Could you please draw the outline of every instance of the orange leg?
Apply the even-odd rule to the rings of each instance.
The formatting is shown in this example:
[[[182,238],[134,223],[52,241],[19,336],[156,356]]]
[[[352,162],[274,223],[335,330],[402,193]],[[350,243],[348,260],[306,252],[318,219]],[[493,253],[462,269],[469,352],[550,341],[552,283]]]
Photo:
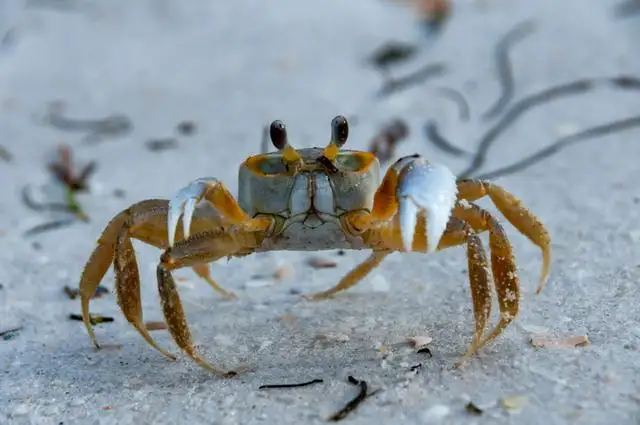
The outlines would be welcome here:
[[[147,200],[135,204],[119,213],[107,224],[83,270],[79,285],[82,312],[85,326],[91,340],[96,347],[100,348],[90,321],[89,310],[90,302],[104,276],[113,263],[116,276],[116,288],[119,300],[127,318],[146,339],[150,338],[141,324],[141,315],[137,313],[139,308],[140,292],[139,286],[128,284],[134,274],[137,282],[137,267],[131,239],[136,239],[161,249],[168,247],[166,225],[169,202],[165,200]],[[199,233],[221,228],[221,222],[208,218],[202,218],[195,216],[191,228]],[[204,271],[205,265],[199,264],[193,266],[196,273],[206,279]],[[211,285],[223,295],[228,294],[224,289]]]
[[[546,282],[549,274],[551,258],[551,242],[549,234],[542,223],[527,209],[521,205],[521,201],[511,194],[502,188],[488,181],[476,180],[458,180],[458,198],[472,202],[483,197],[488,195],[499,211],[504,215],[507,220],[531,241],[541,249],[543,260],[541,276],[536,293],[540,293]]]

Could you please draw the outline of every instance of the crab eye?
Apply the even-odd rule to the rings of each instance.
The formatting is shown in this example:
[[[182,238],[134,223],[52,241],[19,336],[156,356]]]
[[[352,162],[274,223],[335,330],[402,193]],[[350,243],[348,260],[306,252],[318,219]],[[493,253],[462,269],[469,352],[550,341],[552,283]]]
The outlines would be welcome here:
[[[285,125],[282,121],[276,120],[271,123],[270,128],[270,137],[273,144],[278,150],[284,149],[287,144],[287,133]]]
[[[335,117],[332,121],[331,125],[332,129],[332,141],[336,146],[341,147],[346,143],[348,136],[349,132],[349,128],[347,120],[344,116],[340,115]]]

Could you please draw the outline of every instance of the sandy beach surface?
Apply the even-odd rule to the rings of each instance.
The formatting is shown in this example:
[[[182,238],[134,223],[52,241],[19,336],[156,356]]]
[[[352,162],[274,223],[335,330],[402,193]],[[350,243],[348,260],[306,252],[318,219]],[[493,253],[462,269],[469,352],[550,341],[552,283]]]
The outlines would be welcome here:
[[[438,29],[429,32],[410,3],[376,0],[308,2],[206,1],[7,1],[0,4],[0,303],[0,424],[321,424],[359,393],[347,376],[366,381],[370,395],[342,421],[351,424],[640,424],[640,17],[630,1],[516,0],[453,1],[451,13]],[[368,255],[368,251],[269,252],[210,264],[215,279],[239,298],[226,301],[188,268],[175,271],[178,288],[198,350],[213,363],[229,368],[247,365],[251,370],[232,379],[219,378],[183,356],[165,329],[151,334],[179,360],[171,362],[146,343],[118,310],[112,269],[101,283],[109,292],[91,302],[91,311],[114,320],[94,326],[103,350],[95,350],[81,322],[68,318],[80,312],[80,302],[64,293],[63,287],[77,288],[82,269],[108,220],[133,203],[148,198],[168,199],[194,178],[216,176],[236,195],[238,166],[246,156],[260,151],[263,127],[276,118],[286,122],[291,144],[298,148],[327,145],[331,119],[340,113],[351,119],[349,149],[367,149],[379,130],[395,118],[405,121],[410,134],[398,143],[392,159],[418,152],[463,174],[486,133],[503,124],[472,178],[512,164],[554,145],[543,159],[494,180],[520,199],[546,226],[552,238],[553,257],[550,277],[542,294],[535,295],[541,264],[540,250],[506,221],[486,198],[478,202],[503,222],[515,252],[521,280],[521,313],[505,333],[458,369],[454,367],[470,344],[474,325],[464,246],[429,255],[394,253],[358,285],[326,302],[307,302],[301,295],[328,289]],[[32,209],[23,201],[24,187],[34,203],[65,203],[64,191],[47,168],[63,143],[70,147],[76,172],[93,160],[97,166],[77,200],[89,219],[38,233],[28,232],[35,226],[72,217],[68,212]],[[163,322],[155,269],[162,251],[135,240],[145,321]],[[367,59],[390,41],[416,47],[411,56],[389,66],[387,76]],[[455,149],[448,152],[426,138],[426,123],[433,123]],[[521,100],[559,85],[566,89],[532,106]],[[324,381],[299,388],[259,389],[260,385],[304,382],[316,379]],[[428,338],[431,356],[408,345],[411,337]],[[493,117],[484,116],[505,92],[505,103]],[[387,83],[418,75],[405,87]],[[501,83],[511,69],[512,92]],[[498,62],[500,46],[507,51],[508,63]],[[468,102],[469,120],[465,119],[461,96]],[[492,323],[499,317],[496,303]]]

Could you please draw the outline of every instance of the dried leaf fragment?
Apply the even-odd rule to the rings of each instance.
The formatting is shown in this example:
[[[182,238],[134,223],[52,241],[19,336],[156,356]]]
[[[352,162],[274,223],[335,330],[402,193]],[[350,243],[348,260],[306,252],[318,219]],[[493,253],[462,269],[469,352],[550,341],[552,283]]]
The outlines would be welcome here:
[[[166,330],[167,328],[167,324],[161,321],[147,321],[149,322],[145,322],[145,326],[149,331],[162,330]]]
[[[506,397],[501,400],[501,404],[504,409],[512,413],[519,413],[524,407],[528,400],[528,397],[524,396],[513,396],[511,397]]]
[[[587,335],[573,336],[558,339],[550,337],[546,335],[535,335],[531,337],[530,342],[535,348],[551,348],[566,349],[587,346],[589,342]]]
[[[337,267],[337,263],[331,260],[319,257],[314,257],[310,259],[309,259],[307,263],[312,267],[317,269],[328,268],[333,268]]]

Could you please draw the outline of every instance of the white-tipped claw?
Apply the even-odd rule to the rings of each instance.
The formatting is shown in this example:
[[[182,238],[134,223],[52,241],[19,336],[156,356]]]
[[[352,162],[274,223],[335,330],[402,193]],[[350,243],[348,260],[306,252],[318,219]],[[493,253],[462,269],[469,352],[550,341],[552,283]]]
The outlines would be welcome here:
[[[181,215],[183,219],[183,232],[185,238],[189,237],[192,218],[197,204],[210,186],[220,182],[218,179],[211,177],[205,177],[194,180],[186,186],[179,190],[169,203],[168,218],[167,222],[168,228],[168,241],[169,247],[173,246],[175,239],[175,235]]]
[[[457,185],[455,175],[445,166],[438,164],[431,164],[422,158],[415,156],[401,159],[395,164],[399,167],[398,185],[396,193],[399,203],[399,216],[403,243],[406,250],[411,252],[418,215],[424,213],[426,220],[427,253],[435,251],[445,230],[457,198]]]

